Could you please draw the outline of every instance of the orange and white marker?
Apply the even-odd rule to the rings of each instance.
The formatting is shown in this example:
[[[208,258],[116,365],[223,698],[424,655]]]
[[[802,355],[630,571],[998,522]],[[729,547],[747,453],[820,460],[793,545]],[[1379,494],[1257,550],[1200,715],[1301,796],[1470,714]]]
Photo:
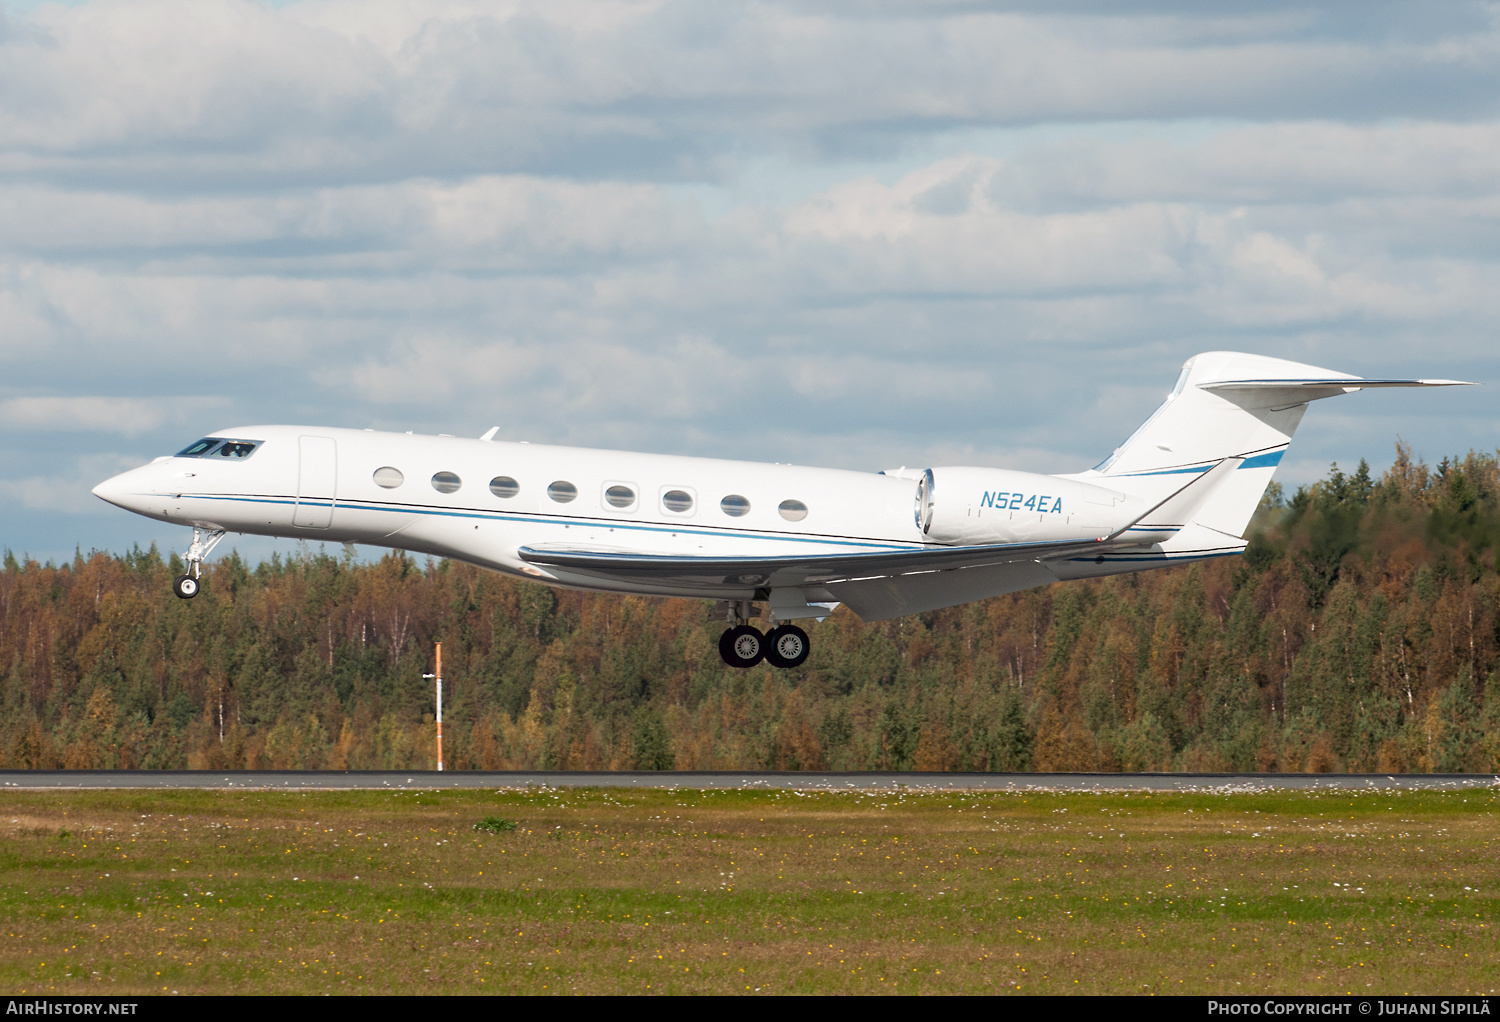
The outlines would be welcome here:
[[[442,747],[442,687],[441,664],[441,642],[436,644],[436,659],[435,674],[424,674],[423,678],[431,678],[435,680],[436,686],[436,735],[437,771],[444,771]]]

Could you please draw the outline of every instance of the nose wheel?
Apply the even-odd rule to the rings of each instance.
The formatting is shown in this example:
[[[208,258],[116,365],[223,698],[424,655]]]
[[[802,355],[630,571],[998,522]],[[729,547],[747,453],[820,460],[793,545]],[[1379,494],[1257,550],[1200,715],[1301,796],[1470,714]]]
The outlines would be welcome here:
[[[174,594],[181,599],[191,599],[197,595],[200,589],[201,564],[225,535],[225,529],[205,529],[195,526],[193,532],[193,540],[188,551],[184,557],[188,567],[188,573],[177,577],[173,584]]]

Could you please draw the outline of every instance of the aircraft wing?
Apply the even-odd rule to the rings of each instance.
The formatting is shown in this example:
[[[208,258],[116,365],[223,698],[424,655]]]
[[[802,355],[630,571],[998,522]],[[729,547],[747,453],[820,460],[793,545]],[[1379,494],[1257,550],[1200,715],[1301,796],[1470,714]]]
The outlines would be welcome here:
[[[527,562],[614,582],[668,583],[692,589],[702,589],[706,597],[727,588],[799,588],[912,574],[1035,561],[1041,557],[1061,556],[1100,548],[1101,539],[1078,540],[957,547],[931,546],[860,553],[822,554],[769,557],[710,557],[647,555],[631,551],[552,546],[520,547],[519,556]]]

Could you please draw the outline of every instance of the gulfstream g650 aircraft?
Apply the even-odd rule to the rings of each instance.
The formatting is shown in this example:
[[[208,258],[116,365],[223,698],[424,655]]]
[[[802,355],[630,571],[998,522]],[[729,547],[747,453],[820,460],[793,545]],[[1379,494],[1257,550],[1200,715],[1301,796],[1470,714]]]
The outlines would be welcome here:
[[[1444,386],[1460,381],[1366,379],[1263,356],[1213,351],[1188,360],[1166,402],[1099,466],[1081,473],[1048,475],[984,467],[946,467],[873,473],[500,442],[494,428],[478,440],[285,425],[230,428],[98,485],[94,494],[129,511],[194,528],[187,573],[174,582],[178,597],[195,596],[202,562],[226,532],[369,544],[432,554],[559,586],[646,595],[716,599],[728,625],[719,646],[727,664],[796,667],[809,655],[808,637],[792,620],[825,616],[841,601],[868,621],[925,611],[1065,580],[1136,571],[1242,552],[1244,531],[1310,401],[1373,387]],[[747,622],[762,614],[771,628],[765,635]]]

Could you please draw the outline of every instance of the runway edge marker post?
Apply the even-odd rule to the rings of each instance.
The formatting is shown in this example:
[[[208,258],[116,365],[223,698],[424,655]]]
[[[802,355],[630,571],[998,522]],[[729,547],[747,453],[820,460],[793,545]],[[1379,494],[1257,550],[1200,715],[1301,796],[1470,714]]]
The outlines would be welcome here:
[[[441,773],[444,769],[442,747],[442,689],[441,666],[441,641],[435,644],[435,674],[423,674],[424,679],[434,679],[436,688],[436,711],[435,715],[436,731],[436,747],[437,769]]]

